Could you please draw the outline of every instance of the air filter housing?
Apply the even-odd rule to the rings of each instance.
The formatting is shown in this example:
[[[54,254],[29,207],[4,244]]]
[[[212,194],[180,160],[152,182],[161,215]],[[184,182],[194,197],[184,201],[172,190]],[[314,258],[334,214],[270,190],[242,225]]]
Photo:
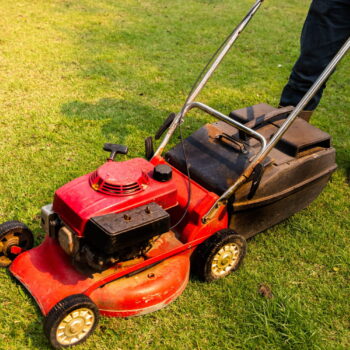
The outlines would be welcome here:
[[[160,206],[154,202],[124,212],[94,217],[90,219],[86,226],[85,238],[90,246],[106,254],[113,254],[126,248],[131,247],[146,241],[155,236],[159,235],[168,231],[170,227],[170,215]]]

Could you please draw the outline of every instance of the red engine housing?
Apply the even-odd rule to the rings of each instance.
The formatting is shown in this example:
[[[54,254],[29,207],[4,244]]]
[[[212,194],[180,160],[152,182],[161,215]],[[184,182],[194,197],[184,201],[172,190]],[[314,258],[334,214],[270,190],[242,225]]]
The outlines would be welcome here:
[[[163,209],[167,210],[177,205],[177,188],[173,178],[166,182],[161,182],[154,180],[153,175],[154,165],[142,158],[137,158],[120,162],[109,161],[104,164],[94,172],[78,178],[68,183],[60,188],[56,191],[53,206],[54,212],[58,214],[63,222],[76,232],[79,237],[82,237],[87,222],[91,217],[124,211],[154,202],[160,205]]]

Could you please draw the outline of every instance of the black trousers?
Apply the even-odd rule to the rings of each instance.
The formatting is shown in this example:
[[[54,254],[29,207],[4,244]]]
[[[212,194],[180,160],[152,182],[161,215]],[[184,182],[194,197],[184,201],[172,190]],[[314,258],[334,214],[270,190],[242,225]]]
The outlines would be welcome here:
[[[300,55],[294,66],[287,85],[284,87],[280,101],[280,106],[286,106],[291,105],[296,106],[301,99],[316,80],[341,47],[350,36],[350,0],[313,0],[303,27],[301,38],[301,46]],[[314,110],[320,102],[325,85],[324,85],[304,109],[307,110]]]

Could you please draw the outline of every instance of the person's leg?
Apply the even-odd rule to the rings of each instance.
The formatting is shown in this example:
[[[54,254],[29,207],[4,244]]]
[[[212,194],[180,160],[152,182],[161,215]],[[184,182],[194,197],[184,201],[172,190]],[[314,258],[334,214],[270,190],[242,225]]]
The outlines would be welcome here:
[[[350,36],[350,0],[313,0],[302,31],[301,38],[301,48],[300,55],[294,66],[288,82],[283,90],[280,101],[280,106],[297,105],[301,99],[309,89],[341,47]],[[305,108],[306,111],[313,111],[319,104],[325,84],[312,99]]]

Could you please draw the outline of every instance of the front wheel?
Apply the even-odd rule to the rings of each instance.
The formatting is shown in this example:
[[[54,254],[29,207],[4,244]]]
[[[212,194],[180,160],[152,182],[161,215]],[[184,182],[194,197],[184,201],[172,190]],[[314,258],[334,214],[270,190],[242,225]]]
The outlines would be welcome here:
[[[34,240],[33,235],[30,229],[24,224],[18,221],[9,221],[0,225],[0,266],[5,267],[9,266],[16,256],[22,252],[32,248]]]
[[[198,276],[204,281],[209,282],[225,277],[232,272],[237,270],[242,262],[247,250],[247,244],[245,238],[237,234],[233,231],[229,229],[223,230],[216,233],[199,246],[194,253],[192,261],[194,269]]]
[[[83,294],[75,294],[64,299],[55,305],[46,316],[44,324],[44,331],[52,346],[57,349],[71,346],[79,344],[85,341],[91,334],[97,326],[99,319],[99,312],[97,307],[89,297]]]

